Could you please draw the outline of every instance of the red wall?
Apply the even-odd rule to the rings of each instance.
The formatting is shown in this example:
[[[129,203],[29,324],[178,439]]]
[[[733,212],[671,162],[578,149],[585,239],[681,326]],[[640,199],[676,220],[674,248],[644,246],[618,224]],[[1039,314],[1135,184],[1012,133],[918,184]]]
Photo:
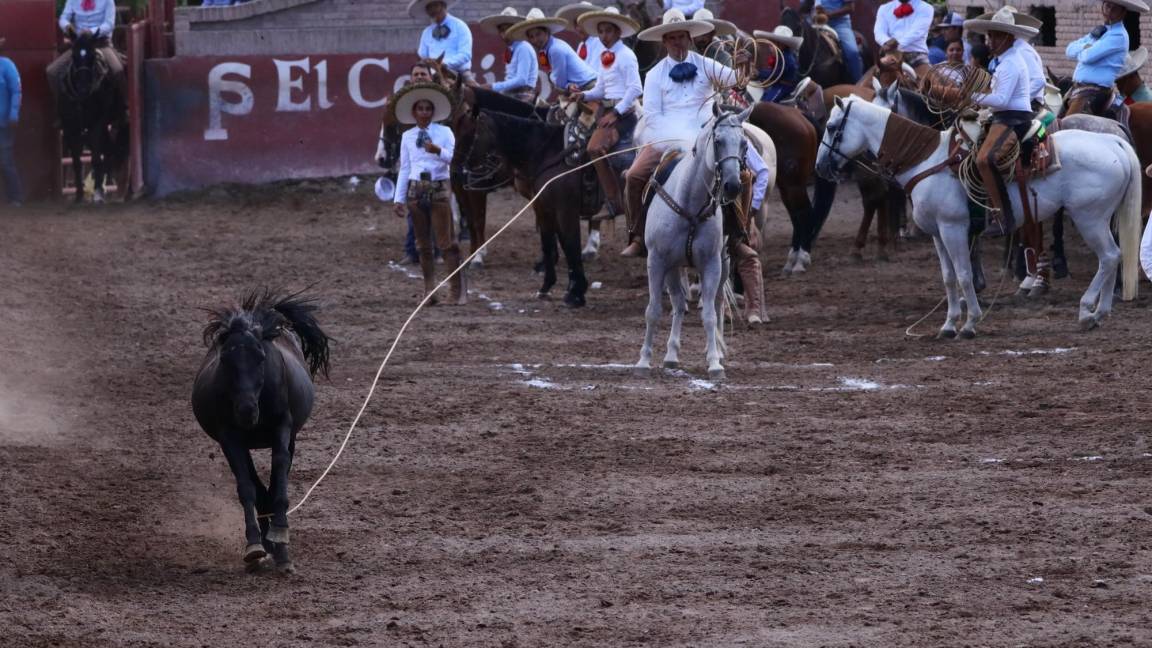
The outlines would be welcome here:
[[[55,58],[56,32],[55,2],[51,0],[0,0],[0,37],[5,37],[7,41],[3,55],[13,60],[21,77],[23,94],[23,101],[16,137],[16,158],[25,192],[29,200],[45,199],[56,194],[59,177],[59,136],[51,127],[54,117],[44,69]]]

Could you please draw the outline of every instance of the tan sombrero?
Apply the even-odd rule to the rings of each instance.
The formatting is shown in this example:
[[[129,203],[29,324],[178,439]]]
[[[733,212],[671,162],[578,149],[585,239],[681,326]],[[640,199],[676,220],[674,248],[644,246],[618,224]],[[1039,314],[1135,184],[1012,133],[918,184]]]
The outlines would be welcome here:
[[[452,111],[452,100],[446,89],[438,84],[430,83],[419,83],[407,86],[401,89],[392,102],[395,120],[403,124],[416,124],[415,119],[412,114],[413,107],[418,101],[425,100],[431,101],[434,107],[433,122],[438,122],[450,118]]]
[[[1011,7],[1003,7],[991,15],[987,14],[965,21],[964,28],[969,31],[977,33],[986,34],[991,31],[1006,33],[1025,38],[1032,38],[1040,32],[1038,28],[1027,24],[1029,17],[1015,12]]]
[[[529,30],[536,28],[547,28],[553,35],[567,28],[568,24],[566,20],[546,16],[539,8],[533,8],[525,15],[524,19],[506,30],[505,37],[511,40],[526,40],[526,35]]]
[[[795,36],[789,27],[781,25],[776,27],[772,32],[757,30],[753,32],[753,38],[768,40],[776,44],[781,45],[796,50],[800,48],[803,42],[803,37]]]
[[[607,22],[613,24],[621,30],[621,38],[627,38],[638,33],[640,29],[640,25],[632,19],[621,14],[616,7],[609,7],[603,10],[588,12],[580,15],[576,22],[587,34],[595,34],[599,24]]]
[[[478,21],[479,27],[481,31],[494,35],[500,35],[499,28],[502,26],[511,26],[521,21],[525,18],[519,15],[515,8],[511,7],[505,7],[501,13],[484,17]]]
[[[577,26],[579,17],[585,13],[604,10],[603,8],[585,0],[581,2],[564,5],[555,12],[555,17],[564,20],[568,26],[574,28]]]
[[[1123,68],[1117,74],[1117,79],[1139,71],[1147,62],[1149,54],[1147,47],[1142,46],[1137,49],[1128,53],[1125,60]],[[2,45],[2,40],[0,40],[0,45]]]
[[[1110,3],[1121,6],[1128,10],[1142,14],[1147,13],[1150,11],[1149,5],[1143,0],[1106,0]]]
[[[703,8],[694,13],[693,20],[702,21],[709,23],[714,27],[715,35],[719,37],[734,35],[739,33],[739,28],[733,23],[729,21],[715,18],[713,12],[707,8]]]
[[[666,34],[684,31],[689,33],[692,39],[698,38],[707,34],[713,30],[712,24],[702,21],[687,19],[682,11],[675,9],[671,9],[664,14],[660,25],[647,28],[639,33],[639,40],[654,42],[660,42]]]
[[[407,10],[409,15],[415,18],[422,18],[426,17],[426,6],[435,2],[443,2],[446,6],[450,7],[454,4],[456,0],[410,0]]]

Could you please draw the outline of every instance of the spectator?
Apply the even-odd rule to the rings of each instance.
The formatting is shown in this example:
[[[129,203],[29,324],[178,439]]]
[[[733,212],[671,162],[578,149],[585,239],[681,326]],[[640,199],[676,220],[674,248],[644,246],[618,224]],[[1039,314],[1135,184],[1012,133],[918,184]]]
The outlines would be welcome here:
[[[946,51],[946,61],[949,65],[958,66],[963,65],[965,61],[965,48],[962,40],[957,39],[949,42]]]
[[[693,18],[695,12],[701,9],[705,4],[704,0],[663,0],[663,8],[665,12],[674,9],[678,9],[689,19]]]
[[[22,95],[19,73],[12,60],[4,55],[5,38],[0,37],[0,170],[3,174],[8,204],[14,207],[22,206],[22,190],[15,162],[14,149],[15,128],[18,122]]]

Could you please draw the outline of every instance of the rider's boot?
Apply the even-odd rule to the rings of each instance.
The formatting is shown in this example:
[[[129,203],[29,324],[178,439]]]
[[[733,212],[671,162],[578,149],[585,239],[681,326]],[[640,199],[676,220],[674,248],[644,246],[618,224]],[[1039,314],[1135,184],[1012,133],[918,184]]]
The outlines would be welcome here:
[[[763,309],[763,279],[762,268],[759,257],[755,250],[745,244],[739,243],[736,250],[737,262],[737,271],[743,284],[744,292],[744,308],[745,318],[750,326],[757,326],[767,321]]]
[[[629,243],[619,255],[623,257],[645,257],[647,253],[644,242],[644,231],[646,216],[643,209],[643,192],[645,183],[637,182],[627,182],[626,187],[626,211],[628,223]]]

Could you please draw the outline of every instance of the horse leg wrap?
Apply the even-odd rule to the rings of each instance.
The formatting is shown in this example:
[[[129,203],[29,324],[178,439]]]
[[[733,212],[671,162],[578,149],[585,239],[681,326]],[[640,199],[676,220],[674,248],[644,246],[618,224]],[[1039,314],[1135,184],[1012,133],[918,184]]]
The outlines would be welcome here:
[[[266,539],[273,543],[282,544],[289,544],[289,527],[281,527],[273,525],[269,529]]]

